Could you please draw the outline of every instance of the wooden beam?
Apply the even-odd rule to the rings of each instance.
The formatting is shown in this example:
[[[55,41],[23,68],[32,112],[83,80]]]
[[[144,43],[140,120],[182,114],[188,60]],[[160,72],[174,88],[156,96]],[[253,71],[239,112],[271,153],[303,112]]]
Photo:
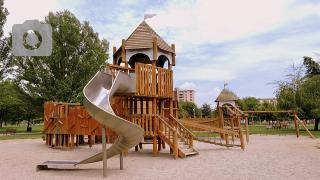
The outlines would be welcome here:
[[[292,111],[288,110],[290,111],[241,111],[244,113],[292,113],[295,111],[290,110]]]

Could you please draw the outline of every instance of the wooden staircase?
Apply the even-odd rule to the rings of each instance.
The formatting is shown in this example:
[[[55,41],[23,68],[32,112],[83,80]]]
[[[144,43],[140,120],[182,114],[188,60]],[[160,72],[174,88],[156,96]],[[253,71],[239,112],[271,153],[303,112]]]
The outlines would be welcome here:
[[[161,139],[172,148],[175,158],[175,160],[178,156],[183,157],[184,157],[192,155],[197,155],[199,154],[193,147],[189,142],[190,142],[188,139],[189,137],[185,132],[181,133],[181,131],[177,132],[177,129],[174,128],[168,123],[161,117],[157,116],[159,120],[159,126],[158,124],[159,129],[158,132]]]

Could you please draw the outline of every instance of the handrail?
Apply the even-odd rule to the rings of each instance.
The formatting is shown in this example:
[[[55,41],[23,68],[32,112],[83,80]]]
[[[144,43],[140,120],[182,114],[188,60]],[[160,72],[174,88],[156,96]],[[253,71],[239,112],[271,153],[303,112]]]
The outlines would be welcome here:
[[[231,106],[236,109],[241,115],[244,115],[246,113],[243,113],[240,109],[233,105]]]
[[[169,117],[169,119],[171,119],[175,121],[180,127],[181,128],[189,134],[194,138],[198,138],[197,137],[193,135],[193,134],[190,130],[185,127],[178,121],[170,114]]]
[[[163,123],[166,127],[167,128],[172,131],[173,133],[173,142],[171,142],[170,137],[170,132],[169,130],[169,134],[166,133],[166,130],[164,135],[166,139],[167,140],[168,140],[173,147],[174,159],[177,159],[178,157],[178,152],[179,154],[178,147],[178,135],[181,138],[183,138],[177,134],[177,131],[173,128],[158,115],[155,116],[159,119],[158,123],[159,122],[158,128],[159,128],[158,132],[162,134],[163,134],[160,123]],[[168,139],[167,134],[169,137]]]
[[[231,108],[226,105],[225,108],[226,106],[227,111],[231,111],[229,112],[235,115],[237,114],[232,110],[231,109]]]
[[[136,69],[127,67],[116,65],[107,63],[107,67],[111,67],[113,69],[121,69],[133,71]]]

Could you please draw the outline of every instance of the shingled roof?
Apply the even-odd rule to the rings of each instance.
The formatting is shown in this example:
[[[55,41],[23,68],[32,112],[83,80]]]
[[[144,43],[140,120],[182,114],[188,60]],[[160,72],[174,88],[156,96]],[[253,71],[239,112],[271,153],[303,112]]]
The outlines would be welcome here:
[[[237,99],[235,96],[230,93],[227,89],[223,89],[223,90],[220,94],[215,101],[215,102],[219,102],[232,101],[236,101]]]
[[[156,37],[157,37],[157,45],[160,49],[171,52],[174,52],[170,46],[150,27],[144,20],[128,38],[126,41],[126,45],[125,49],[133,49],[148,48],[152,48],[153,46],[153,38]]]

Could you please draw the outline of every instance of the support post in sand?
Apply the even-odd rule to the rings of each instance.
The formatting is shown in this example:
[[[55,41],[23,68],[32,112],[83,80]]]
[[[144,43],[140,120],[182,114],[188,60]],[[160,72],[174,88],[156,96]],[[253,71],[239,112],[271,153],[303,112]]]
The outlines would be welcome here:
[[[123,170],[123,153],[120,153],[120,170]]]
[[[106,131],[105,126],[103,126],[102,131],[102,144],[103,160],[103,177],[106,178],[107,176],[107,159],[106,144]]]

